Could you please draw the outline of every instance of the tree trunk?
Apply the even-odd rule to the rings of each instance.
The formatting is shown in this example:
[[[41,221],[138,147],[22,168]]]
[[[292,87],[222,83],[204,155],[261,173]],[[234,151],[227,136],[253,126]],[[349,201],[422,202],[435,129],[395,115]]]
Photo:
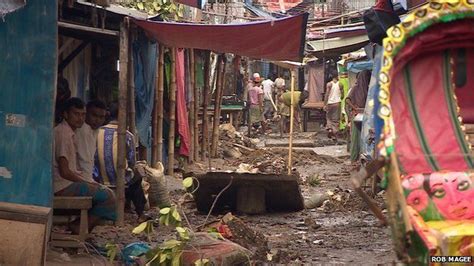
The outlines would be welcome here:
[[[116,224],[119,226],[124,226],[124,215],[125,193],[125,177],[126,155],[126,142],[127,94],[127,89],[128,85],[127,81],[128,75],[129,40],[129,19],[126,17],[121,25],[120,34],[120,40],[119,65],[120,69],[119,76],[119,90],[118,103],[119,107],[118,120],[118,145],[117,178],[116,184],[117,188],[116,194],[117,202],[116,206],[117,218]]]
[[[169,113],[170,126],[169,129],[168,152],[168,175],[174,175],[174,166],[175,132],[176,110],[176,48],[173,47],[171,50],[171,81],[169,93],[169,104],[170,108]]]
[[[203,162],[209,156],[208,141],[209,136],[208,121],[207,111],[209,103],[210,80],[210,52],[205,50],[204,72],[204,80],[203,103],[203,107],[202,136],[203,134],[202,141],[202,146],[201,150],[202,160]]]

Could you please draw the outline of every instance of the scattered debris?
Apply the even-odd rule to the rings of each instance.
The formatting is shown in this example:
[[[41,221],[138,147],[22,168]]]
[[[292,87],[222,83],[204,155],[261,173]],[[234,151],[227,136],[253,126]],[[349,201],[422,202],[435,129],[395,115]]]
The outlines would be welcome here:
[[[317,208],[323,205],[324,201],[326,201],[328,198],[328,194],[316,193],[315,194],[311,196],[312,197],[304,201],[305,207],[307,209],[312,209]]]

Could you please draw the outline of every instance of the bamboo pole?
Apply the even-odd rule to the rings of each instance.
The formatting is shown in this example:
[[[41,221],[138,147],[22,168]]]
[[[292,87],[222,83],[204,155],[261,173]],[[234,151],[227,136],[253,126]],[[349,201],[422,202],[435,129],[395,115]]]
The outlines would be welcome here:
[[[210,80],[210,52],[206,50],[205,54],[204,69],[204,83],[203,100],[202,133],[202,140],[201,157],[203,162],[207,158],[209,150],[208,147],[208,120],[207,111],[209,102]]]
[[[159,45],[159,55],[157,79],[158,84],[157,85],[157,122],[156,133],[155,137],[157,141],[157,147],[156,151],[157,155],[157,162],[153,163],[154,168],[158,168],[157,163],[159,162],[163,162],[163,104],[164,82],[164,54],[165,50],[163,45]]]
[[[214,112],[213,127],[212,134],[211,157],[217,157],[217,147],[219,136],[219,130],[221,107],[222,94],[223,86],[222,82],[224,78],[223,75],[223,55],[219,55],[217,59],[216,69],[216,73],[217,77],[216,86],[214,106]]]
[[[159,84],[159,57],[157,57],[156,64],[155,88],[152,119],[152,140],[151,161],[151,166],[154,167],[158,160],[158,136],[157,132],[158,122],[158,108],[159,94],[158,90]],[[160,45],[158,46],[157,47],[157,55],[159,56],[160,52],[158,48],[162,46]]]
[[[295,70],[291,70],[291,100],[290,119],[290,124],[289,143],[289,148],[288,167],[288,175],[291,175],[292,170],[292,155],[293,141],[294,113],[294,101],[295,77]]]
[[[120,40],[119,65],[120,69],[119,76],[119,90],[118,103],[119,107],[118,120],[118,147],[117,170],[117,178],[116,187],[117,185],[116,196],[117,200],[116,205],[117,218],[116,223],[119,227],[124,225],[125,179],[126,153],[126,134],[127,102],[127,89],[128,85],[127,81],[128,75],[129,40],[129,20],[127,16],[121,25],[120,34]]]
[[[169,128],[168,151],[168,175],[174,175],[174,160],[175,138],[175,131],[176,109],[176,48],[173,47],[171,50],[171,81],[169,93],[169,118],[170,124]]]
[[[193,123],[194,131],[194,159],[195,161],[199,160],[199,151],[200,147],[199,142],[199,134],[198,121],[198,117],[200,102],[200,95],[198,89],[196,85],[196,79],[195,74],[192,75],[194,75],[193,83],[194,97],[194,125]],[[195,73],[195,58],[194,49],[192,49],[192,67],[193,65],[191,72]]]
[[[189,92],[191,96],[189,117],[190,137],[191,143],[190,147],[189,160],[192,163],[195,159],[195,152],[194,152],[196,148],[195,141],[195,134],[196,134],[194,125],[195,123],[195,114],[194,116],[196,100],[195,99],[196,97],[194,88],[195,86],[194,59],[194,51],[193,49],[189,49],[188,57],[189,59],[189,65],[187,65],[189,70],[190,78],[190,82],[191,88],[190,86]]]

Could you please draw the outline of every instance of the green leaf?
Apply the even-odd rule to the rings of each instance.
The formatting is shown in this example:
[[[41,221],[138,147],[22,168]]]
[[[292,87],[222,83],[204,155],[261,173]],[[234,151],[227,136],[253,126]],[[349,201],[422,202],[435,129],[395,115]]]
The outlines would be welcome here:
[[[167,255],[163,253],[160,255],[160,261],[158,262],[162,263],[166,261],[167,257]]]
[[[160,209],[160,214],[165,215],[169,213],[170,212],[170,208],[168,207]]]
[[[200,260],[196,260],[194,264],[197,266],[203,266],[208,264],[209,262],[209,260],[207,259],[198,259]]]
[[[171,239],[166,241],[161,245],[161,247],[166,249],[170,249],[181,244],[182,242],[175,239]]]
[[[143,10],[144,8],[144,7],[143,3],[139,2],[138,4],[137,2],[137,6],[139,10]]]
[[[190,188],[193,184],[193,178],[191,177],[187,177],[189,178],[185,178],[182,182],[184,187],[186,188]]]
[[[142,223],[138,226],[133,229],[132,233],[135,234],[139,234],[141,233],[147,228],[148,222],[144,222]]]
[[[188,240],[190,239],[188,231],[185,228],[181,227],[176,227],[176,229],[179,235],[182,240]]]
[[[152,259],[148,261],[147,265],[151,263],[157,259],[160,255],[160,252],[157,252],[152,258]]]
[[[173,218],[177,221],[179,222],[183,221],[181,219],[181,217],[179,213],[175,208],[172,213]]]
[[[182,252],[177,253],[179,254],[173,254],[173,257],[171,263],[172,266],[180,266],[181,256]]]

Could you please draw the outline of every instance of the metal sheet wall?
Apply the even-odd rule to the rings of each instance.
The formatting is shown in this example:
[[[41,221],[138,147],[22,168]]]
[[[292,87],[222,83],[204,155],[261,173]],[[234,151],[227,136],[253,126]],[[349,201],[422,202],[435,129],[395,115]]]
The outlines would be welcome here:
[[[22,8],[5,16],[4,20],[0,22],[0,145],[0,201],[47,206],[51,206],[52,198],[52,168],[53,122],[54,96],[56,79],[57,27],[57,2],[50,0],[31,0]]]

